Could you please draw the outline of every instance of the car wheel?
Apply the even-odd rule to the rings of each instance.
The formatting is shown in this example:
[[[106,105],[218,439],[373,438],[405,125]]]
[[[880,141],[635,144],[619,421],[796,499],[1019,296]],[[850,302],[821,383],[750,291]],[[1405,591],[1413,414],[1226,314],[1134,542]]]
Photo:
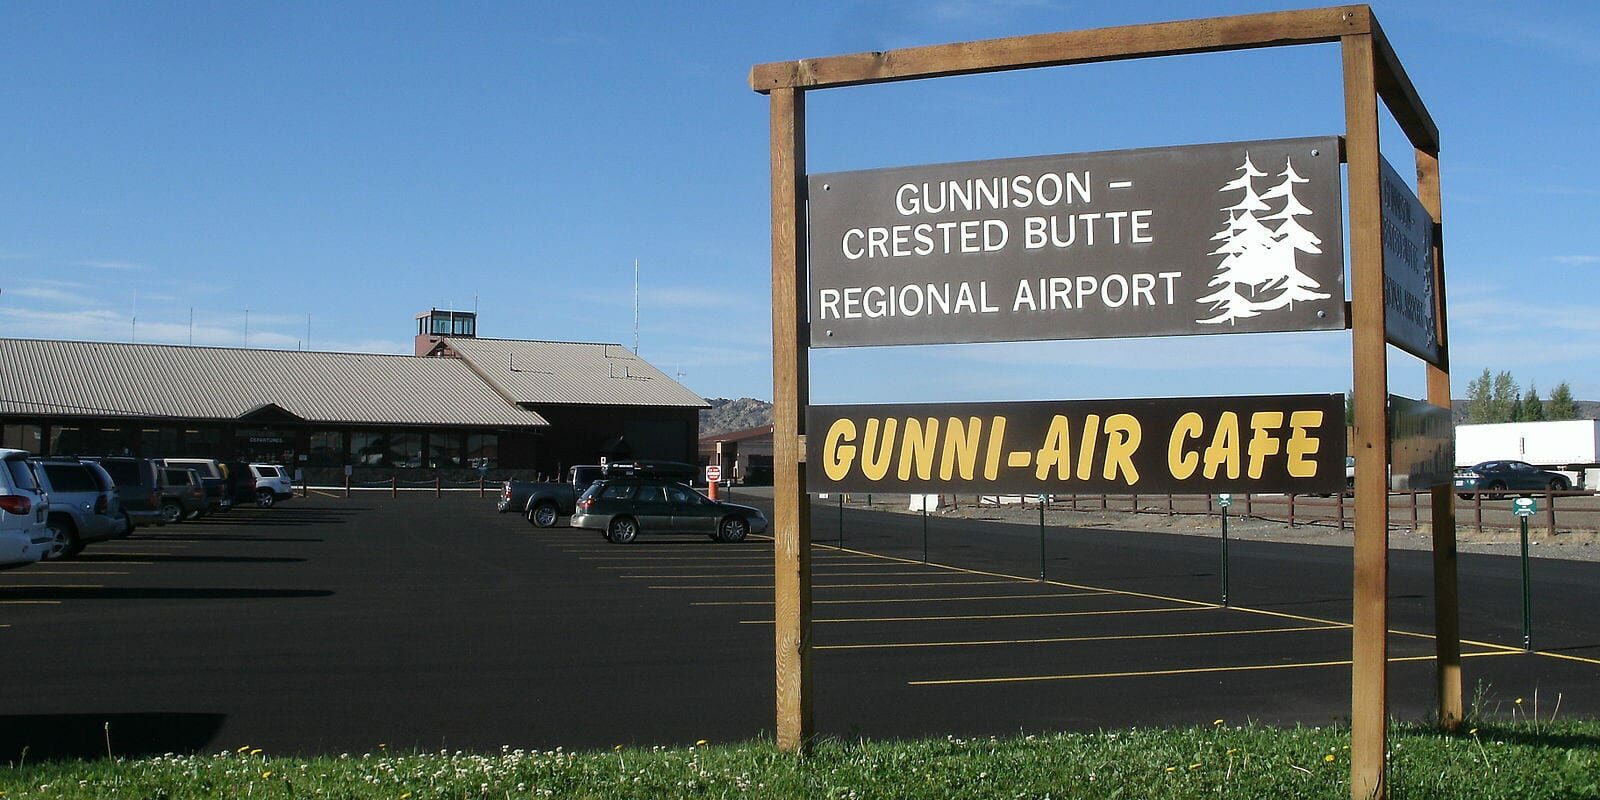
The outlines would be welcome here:
[[[559,511],[554,503],[541,502],[528,512],[528,521],[538,528],[550,528],[555,526],[559,517]]]
[[[164,502],[160,508],[160,512],[163,523],[168,524],[175,524],[184,520],[184,514],[181,505],[175,502]]]
[[[638,526],[636,521],[630,517],[621,516],[613,518],[606,531],[606,537],[611,543],[622,544],[632,542],[638,534]]]
[[[78,539],[75,525],[69,520],[62,518],[56,518],[48,521],[48,526],[52,534],[52,541],[49,551],[42,557],[46,560],[59,560],[71,557],[81,550],[82,546]]]
[[[1502,481],[1494,481],[1489,484],[1488,490],[1493,493],[1495,497],[1503,497],[1505,489],[1507,488],[1506,484]]]
[[[1552,491],[1566,491],[1569,487],[1566,481],[1561,478],[1555,478],[1550,481],[1548,488]]]
[[[256,496],[256,503],[259,508],[270,508],[275,504],[276,500],[275,494],[270,490],[260,490]]]
[[[730,516],[722,521],[719,526],[718,533],[719,542],[734,543],[744,540],[749,530],[748,522],[742,517]]]
[[[1466,493],[1458,493],[1459,498],[1464,501],[1470,501],[1473,499],[1474,495]]]

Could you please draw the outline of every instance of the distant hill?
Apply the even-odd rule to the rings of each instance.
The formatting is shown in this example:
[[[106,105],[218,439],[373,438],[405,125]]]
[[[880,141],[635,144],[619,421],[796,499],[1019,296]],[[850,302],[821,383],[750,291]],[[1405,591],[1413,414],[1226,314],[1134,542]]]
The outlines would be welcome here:
[[[712,408],[699,411],[700,437],[740,430],[772,424],[772,403],[751,398],[730,399],[724,398],[705,398]]]
[[[1580,419],[1600,419],[1600,401],[1575,400],[1574,402]],[[1458,398],[1452,401],[1453,420],[1457,424],[1465,424],[1467,420],[1467,411],[1469,400]]]

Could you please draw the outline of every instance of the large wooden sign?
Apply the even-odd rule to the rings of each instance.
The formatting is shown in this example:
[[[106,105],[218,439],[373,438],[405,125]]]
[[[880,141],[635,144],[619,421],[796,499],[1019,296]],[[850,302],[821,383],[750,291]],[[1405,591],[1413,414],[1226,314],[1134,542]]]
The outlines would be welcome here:
[[[815,347],[1093,338],[1272,331],[1333,330],[1345,328],[1339,144],[1335,136],[1049,156],[815,175],[809,178],[811,344]]]
[[[1330,493],[1344,489],[1343,395],[1306,395],[984,403],[811,406],[808,412],[807,484],[816,491],[1060,493],[1213,493],[1219,491]]]

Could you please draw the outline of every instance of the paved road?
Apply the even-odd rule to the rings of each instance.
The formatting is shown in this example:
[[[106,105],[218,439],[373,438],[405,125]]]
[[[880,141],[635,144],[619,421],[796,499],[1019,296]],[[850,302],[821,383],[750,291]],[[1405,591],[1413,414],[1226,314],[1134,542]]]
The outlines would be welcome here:
[[[748,738],[772,730],[771,548],[765,540],[725,546],[694,537],[645,537],[625,547],[570,528],[540,531],[470,495],[389,497],[371,494],[348,500],[315,497],[94,546],[75,562],[0,572],[0,642],[12,670],[0,687],[0,757],[104,753],[106,732],[117,755],[259,747],[275,753],[362,752],[379,748],[598,747]],[[816,551],[816,685],[819,729],[830,735],[978,734],[1245,719],[1322,724],[1345,716],[1348,700],[1349,553],[1345,549],[1236,542],[1232,567],[1233,610],[1217,608],[1216,540],[1160,534],[1051,529],[1046,540],[1048,582],[1040,582],[1036,528],[935,519],[929,525],[930,565],[923,566],[920,518],[851,510],[845,516],[846,548]],[[1535,560],[1537,655],[1520,654],[1516,561],[1497,556],[1462,556],[1464,624],[1468,687],[1484,682],[1505,711],[1519,695],[1548,713],[1560,692],[1563,714],[1600,714],[1600,625],[1592,611],[1600,565]],[[1430,705],[1430,618],[1426,554],[1394,553],[1394,653],[1392,673],[1395,714],[1420,719]],[[818,538],[836,536],[834,509],[818,507]]]

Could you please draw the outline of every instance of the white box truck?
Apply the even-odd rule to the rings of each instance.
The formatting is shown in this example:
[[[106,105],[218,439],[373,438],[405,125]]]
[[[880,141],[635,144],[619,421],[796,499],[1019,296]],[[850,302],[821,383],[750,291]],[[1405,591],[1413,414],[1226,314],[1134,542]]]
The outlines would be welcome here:
[[[1457,467],[1465,467],[1491,460],[1516,460],[1566,474],[1573,486],[1594,489],[1600,481],[1600,420],[1553,421],[1458,425],[1455,429],[1455,447]]]

